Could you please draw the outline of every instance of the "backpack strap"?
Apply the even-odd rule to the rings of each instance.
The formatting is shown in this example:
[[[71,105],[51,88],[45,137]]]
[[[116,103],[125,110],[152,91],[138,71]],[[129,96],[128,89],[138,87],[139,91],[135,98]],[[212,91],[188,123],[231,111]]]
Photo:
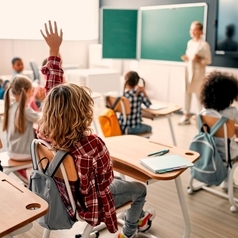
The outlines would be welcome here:
[[[43,172],[52,177],[53,177],[55,173],[59,167],[61,163],[64,159],[69,153],[70,152],[66,151],[59,150],[54,156],[53,160],[49,163]],[[38,139],[34,139],[31,144],[30,151],[32,159],[33,168],[34,170],[38,170],[38,163],[36,154],[37,150],[37,142],[40,141],[46,146],[49,144],[44,141]],[[45,157],[41,159],[48,159]]]
[[[213,136],[220,127],[224,125],[223,124],[227,122],[228,120],[228,118],[222,116],[215,124],[211,129],[210,134]],[[227,138],[227,147],[228,161],[226,161],[229,167],[232,168],[232,165],[230,151],[230,140],[231,139]]]
[[[118,104],[121,99],[121,97],[117,97],[115,101],[111,107],[108,108],[111,108],[113,110],[116,108]],[[106,97],[106,101],[107,103],[106,104],[108,105],[108,102],[109,96]]]
[[[37,139],[33,139],[32,143],[31,141],[30,152],[32,160],[33,171],[34,170],[38,170],[38,164],[36,155]]]
[[[210,134],[210,128],[205,122],[204,124],[202,123],[201,114],[198,114],[197,117],[198,129],[199,127],[199,133],[203,133],[206,132]],[[206,130],[203,129],[206,128]]]
[[[54,156],[53,160],[50,163],[46,172],[49,176],[53,177],[60,165],[64,159],[69,153],[68,151],[59,150]]]
[[[213,136],[221,126],[224,126],[222,125],[228,121],[228,118],[222,116],[215,124],[215,126],[214,124],[210,131],[210,134]]]

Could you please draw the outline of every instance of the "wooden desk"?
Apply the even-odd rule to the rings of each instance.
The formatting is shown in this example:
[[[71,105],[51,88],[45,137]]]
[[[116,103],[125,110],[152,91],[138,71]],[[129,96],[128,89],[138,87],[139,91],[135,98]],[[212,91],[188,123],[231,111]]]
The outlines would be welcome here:
[[[172,103],[163,102],[155,100],[151,100],[152,104],[159,104],[166,105],[166,108],[164,108],[157,110],[152,110],[148,108],[143,108],[142,111],[142,116],[146,118],[149,118],[153,120],[153,119],[158,118],[164,116],[168,118],[169,125],[173,142],[173,143],[175,146],[177,145],[173,128],[171,120],[171,117],[173,113],[178,111],[182,109],[182,107]]]
[[[180,176],[186,169],[179,170],[162,174],[156,174],[152,172],[140,164],[139,158],[146,158],[148,154],[164,149],[169,149],[171,154],[175,153],[180,155],[192,162],[194,162],[199,158],[199,154],[190,150],[181,149],[177,147],[173,146],[168,146],[161,144],[151,142],[150,140],[145,138],[133,135],[125,135],[121,136],[109,137],[104,139],[106,145],[109,150],[111,158],[113,161],[114,170],[118,172],[131,177],[147,184],[160,180],[175,180],[175,182],[183,216],[185,227],[184,231],[183,238],[188,238],[190,233],[190,222],[187,209],[182,187]]]
[[[32,192],[28,189],[21,185],[19,183],[2,172],[0,172],[0,186],[1,190],[0,197],[0,209],[1,213],[0,218],[0,237],[4,236],[28,224],[42,216],[47,213],[48,209],[48,203],[44,200]]]

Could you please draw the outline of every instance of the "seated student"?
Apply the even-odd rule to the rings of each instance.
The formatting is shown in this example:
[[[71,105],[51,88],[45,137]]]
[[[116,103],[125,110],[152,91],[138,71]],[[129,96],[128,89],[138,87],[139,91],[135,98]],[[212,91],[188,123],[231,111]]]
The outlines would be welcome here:
[[[0,99],[4,99],[4,95],[6,90],[7,90],[10,85],[10,81],[8,80],[2,81],[4,80],[0,79]]]
[[[238,100],[238,79],[232,75],[226,73],[216,72],[212,72],[206,77],[203,85],[201,90],[200,99],[201,104],[204,106],[205,110],[203,108],[202,113],[204,115],[208,115],[218,117],[218,115],[214,112],[217,112],[223,116],[234,121],[237,125],[238,121],[238,111],[236,107],[232,106],[233,102]],[[230,138],[230,149],[231,159],[234,159],[238,157],[238,145],[235,140],[236,136]],[[225,147],[223,138],[215,138],[216,145],[218,150],[222,156],[225,161]],[[227,188],[225,184],[223,184],[223,188]]]
[[[129,99],[131,106],[131,112],[129,116],[128,115],[126,123],[124,120],[123,114],[120,115],[119,120],[123,133],[130,134],[139,134],[149,132],[153,131],[152,130],[151,126],[144,124],[140,123],[142,122],[142,111],[141,107],[142,103],[147,107],[148,107],[152,104],[151,103],[145,91],[145,89],[143,85],[138,84],[140,79],[139,75],[134,71],[129,71],[125,76],[125,80],[123,96],[124,96]]]
[[[45,96],[45,88],[44,90],[43,86],[37,84],[39,83],[34,82],[32,83],[33,87],[33,93],[30,99],[29,100],[28,104],[32,109],[36,111],[40,111],[41,103],[44,100]]]
[[[117,230],[117,221],[115,207],[119,207],[129,201],[133,201],[131,208],[127,211],[123,231],[116,237],[121,238],[135,237],[137,230],[144,231],[149,229],[152,220],[155,216],[154,210],[150,209],[145,212],[142,210],[145,202],[146,192],[146,187],[142,183],[125,181],[114,178],[112,163],[109,152],[104,142],[96,135],[92,134],[90,127],[93,119],[93,100],[89,93],[89,89],[75,84],[66,83],[62,85],[63,77],[63,71],[60,65],[60,59],[58,56],[59,49],[62,42],[63,31],[58,32],[56,22],[53,29],[49,21],[49,28],[45,23],[45,29],[46,33],[41,32],[50,49],[50,55],[46,64],[42,69],[42,73],[46,76],[46,92],[48,93],[44,101],[42,109],[42,116],[39,122],[39,128],[38,137],[48,142],[56,150],[61,149],[70,151],[74,158],[80,179],[80,190],[86,209],[82,209],[79,202],[77,205],[77,212],[82,219],[94,226],[103,221],[106,225],[108,230],[114,234]],[[73,217],[74,213],[70,205],[69,199],[62,180],[56,180],[57,186],[60,187],[61,196],[69,214]]]
[[[35,111],[39,111],[40,105],[40,100],[41,102],[44,98],[45,93],[43,88],[41,87],[38,86],[40,85],[33,84],[33,87],[34,91],[31,98],[28,100],[30,108],[31,106]],[[22,74],[22,73],[24,69],[24,65],[22,59],[18,57],[16,57],[12,59],[12,66],[14,70],[12,77],[12,80],[18,74]]]
[[[11,62],[12,62],[12,67],[14,71],[12,75],[12,78],[14,78],[16,74],[20,74],[22,73],[24,69],[24,65],[22,59],[18,57],[14,57]]]
[[[17,74],[11,82],[9,87],[5,93],[4,108],[3,127],[3,131],[6,131],[6,149],[9,157],[15,160],[31,160],[30,151],[30,147],[31,141],[35,138],[35,134],[33,128],[33,123],[37,122],[39,118],[39,114],[35,112],[32,108],[28,107],[28,101],[32,95],[32,85],[31,81],[28,77],[18,74]],[[21,180],[23,176],[23,181],[27,181],[26,170],[19,170],[16,174]],[[12,98],[15,100],[12,103]]]

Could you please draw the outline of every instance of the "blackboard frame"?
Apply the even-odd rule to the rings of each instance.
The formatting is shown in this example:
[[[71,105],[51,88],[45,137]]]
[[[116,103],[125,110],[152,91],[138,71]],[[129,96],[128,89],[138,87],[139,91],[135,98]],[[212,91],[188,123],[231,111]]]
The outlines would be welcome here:
[[[160,5],[158,6],[139,7],[138,18],[138,28],[140,32],[139,33],[137,39],[137,44],[138,46],[137,51],[137,55],[140,60],[155,60],[164,61],[167,63],[172,61],[178,63],[182,62],[182,61],[179,56],[175,61],[172,56],[171,59],[167,59],[159,58],[159,56],[157,56],[157,58],[150,57],[152,58],[147,58],[142,55],[142,49],[143,45],[142,41],[143,33],[143,12],[147,11],[162,10],[168,10],[166,9],[173,10],[183,8],[189,8],[202,7],[204,8],[203,19],[203,31],[204,33],[203,38],[206,40],[207,17],[208,10],[208,6],[206,2],[203,2],[199,3],[179,4]],[[186,46],[187,42],[190,38],[188,36],[187,41],[185,39],[184,46],[184,52],[181,51],[181,53],[185,53]],[[188,33],[189,31],[189,27],[187,31]],[[190,25],[189,21],[188,24]]]

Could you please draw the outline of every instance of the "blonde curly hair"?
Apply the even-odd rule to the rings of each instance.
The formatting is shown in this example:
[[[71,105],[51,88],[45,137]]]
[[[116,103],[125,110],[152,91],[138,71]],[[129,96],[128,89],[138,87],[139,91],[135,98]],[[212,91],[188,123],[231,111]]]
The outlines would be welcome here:
[[[39,121],[39,132],[41,136],[50,141],[51,144],[54,149],[70,150],[70,147],[79,141],[85,136],[91,134],[91,130],[90,126],[92,122],[93,118],[93,108],[94,102],[90,95],[91,91],[89,88],[70,83],[66,83],[57,86],[51,89],[44,101],[42,109],[42,116]]]

